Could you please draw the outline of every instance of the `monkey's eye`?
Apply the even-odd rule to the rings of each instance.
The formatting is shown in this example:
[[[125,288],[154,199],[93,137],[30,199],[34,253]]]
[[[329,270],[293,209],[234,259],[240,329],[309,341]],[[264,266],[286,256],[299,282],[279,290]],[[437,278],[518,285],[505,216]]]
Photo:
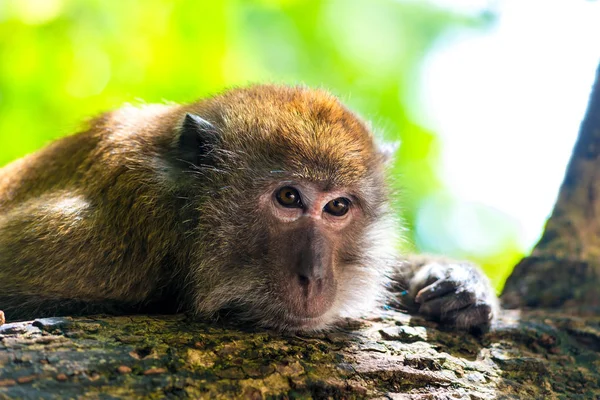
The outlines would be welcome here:
[[[276,192],[276,198],[279,203],[283,206],[287,208],[301,208],[302,204],[299,192],[295,189],[291,187],[283,187]]]
[[[324,211],[334,216],[340,217],[344,215],[348,212],[351,202],[346,198],[341,197],[333,200],[327,203],[324,208]]]

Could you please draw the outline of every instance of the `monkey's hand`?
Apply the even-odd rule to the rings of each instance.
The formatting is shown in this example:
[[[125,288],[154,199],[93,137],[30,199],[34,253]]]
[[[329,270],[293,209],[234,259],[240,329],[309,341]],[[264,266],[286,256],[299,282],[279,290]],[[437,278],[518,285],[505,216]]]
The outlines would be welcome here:
[[[489,330],[493,319],[497,314],[498,302],[494,292],[487,278],[478,267],[470,263],[445,260],[434,260],[424,258],[415,260],[408,260],[404,270],[404,280],[407,290],[400,293],[400,303],[410,311],[420,314],[429,319],[438,321],[445,326],[454,329],[461,329],[476,332],[484,332]]]

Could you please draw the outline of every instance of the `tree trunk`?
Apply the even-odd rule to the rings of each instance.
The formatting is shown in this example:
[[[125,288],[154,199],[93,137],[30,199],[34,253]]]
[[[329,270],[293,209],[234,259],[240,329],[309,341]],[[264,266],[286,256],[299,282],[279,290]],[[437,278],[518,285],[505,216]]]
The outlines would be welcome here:
[[[586,114],[581,126],[578,138],[562,184],[556,204],[542,237],[530,256],[523,259],[516,267],[506,283],[502,298],[505,307],[514,308],[526,306],[531,307],[560,307],[564,310],[597,314],[600,309],[600,296],[598,292],[600,265],[600,67],[599,67]]]
[[[188,321],[184,315],[74,318],[55,318],[1,325],[0,330],[0,398],[192,398],[350,398],[373,397],[399,399],[600,398],[600,326],[598,284],[600,245],[600,181],[596,177],[600,172],[600,80],[599,76],[553,213],[542,238],[531,255],[520,262],[507,282],[503,297],[504,303],[511,307],[530,307],[525,311],[503,311],[495,330],[480,337],[439,330],[435,324],[390,309],[358,321],[350,321],[333,332],[302,336],[284,336],[271,332],[244,330],[239,327]],[[562,310],[537,309],[557,306]]]

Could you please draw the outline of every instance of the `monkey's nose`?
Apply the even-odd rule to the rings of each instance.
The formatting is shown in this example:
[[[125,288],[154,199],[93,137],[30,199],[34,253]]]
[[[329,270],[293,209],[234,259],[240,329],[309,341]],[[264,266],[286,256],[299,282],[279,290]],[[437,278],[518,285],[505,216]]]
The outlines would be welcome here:
[[[312,318],[317,317],[325,313],[330,308],[334,301],[336,292],[336,285],[332,278],[319,274],[315,274],[313,269],[312,270],[297,271],[287,279],[286,285],[289,289],[283,299],[289,308],[290,313],[298,318]]]

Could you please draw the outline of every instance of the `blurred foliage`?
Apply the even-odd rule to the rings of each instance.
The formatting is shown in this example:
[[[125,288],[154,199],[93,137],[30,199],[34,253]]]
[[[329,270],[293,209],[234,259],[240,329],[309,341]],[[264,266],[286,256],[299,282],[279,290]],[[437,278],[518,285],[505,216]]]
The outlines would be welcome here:
[[[127,102],[188,102],[230,86],[256,82],[304,83],[330,89],[373,124],[374,128],[385,140],[402,142],[393,169],[394,182],[399,186],[404,218],[411,233],[420,201],[443,189],[435,170],[439,147],[435,134],[419,125],[409,111],[417,90],[420,63],[439,38],[450,30],[484,28],[489,19],[484,16],[466,16],[452,13],[421,1],[332,0],[328,1],[270,0],[251,2],[237,0],[207,2],[190,0],[108,1],[104,0],[0,0],[0,166],[36,149],[53,139],[74,132],[84,119]],[[481,261],[499,286],[515,258],[515,250],[504,248],[491,255],[457,254]],[[408,243],[420,242],[408,234]]]

